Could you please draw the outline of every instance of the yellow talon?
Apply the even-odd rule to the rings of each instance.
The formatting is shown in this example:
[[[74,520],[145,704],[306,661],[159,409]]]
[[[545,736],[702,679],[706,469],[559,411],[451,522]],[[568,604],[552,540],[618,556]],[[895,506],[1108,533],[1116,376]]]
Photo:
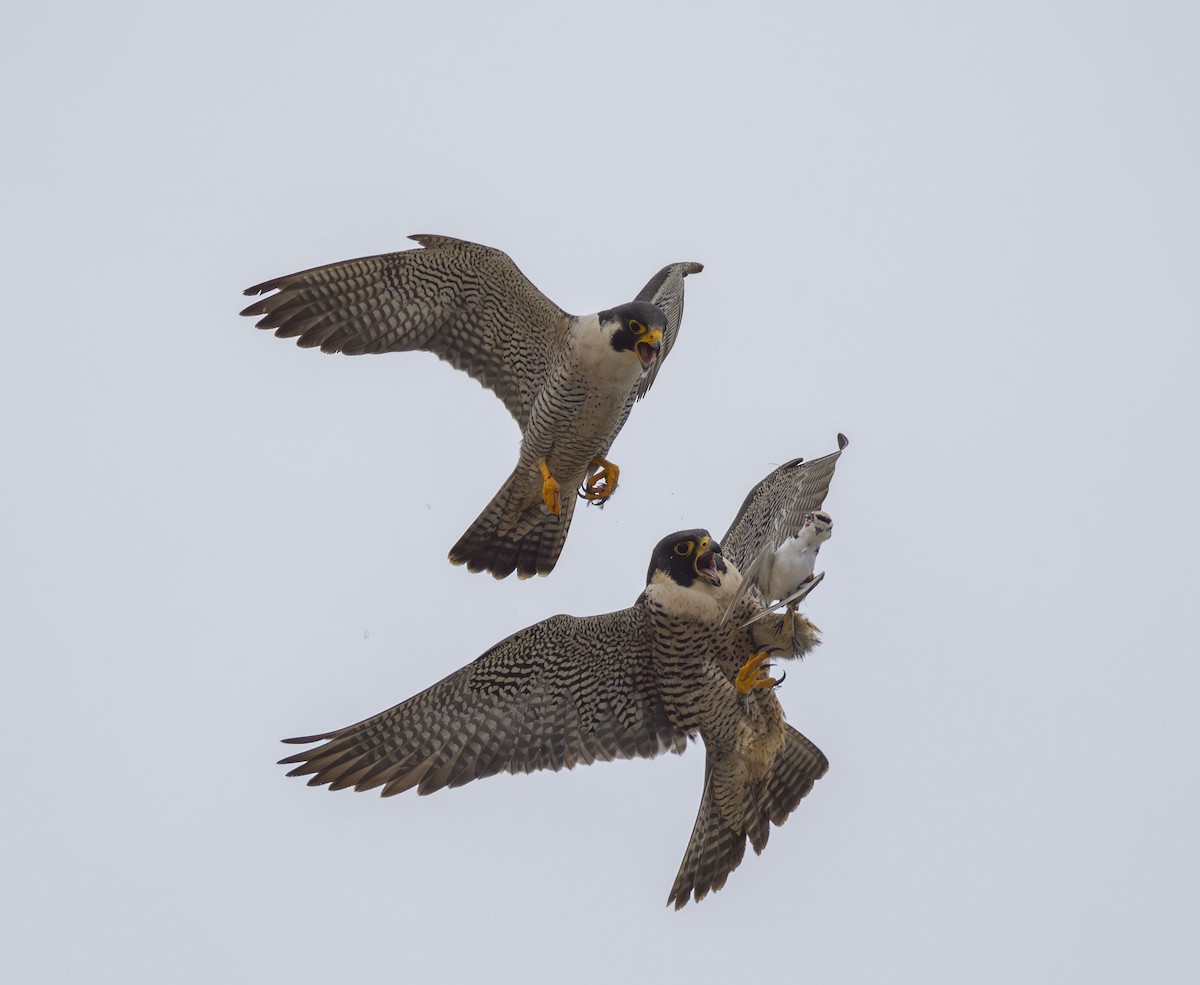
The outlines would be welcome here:
[[[761,665],[770,655],[770,650],[762,649],[751,655],[737,674],[735,685],[739,692],[745,694],[755,688],[767,688],[775,686],[780,682],[768,675]]]
[[[556,515],[560,514],[561,507],[560,496],[560,486],[557,480],[553,478],[545,459],[541,459],[538,464],[543,477],[542,497],[550,513]]]
[[[617,465],[600,456],[595,456],[589,466],[597,470],[587,474],[579,492],[580,497],[592,502],[603,502],[615,492],[620,470]]]

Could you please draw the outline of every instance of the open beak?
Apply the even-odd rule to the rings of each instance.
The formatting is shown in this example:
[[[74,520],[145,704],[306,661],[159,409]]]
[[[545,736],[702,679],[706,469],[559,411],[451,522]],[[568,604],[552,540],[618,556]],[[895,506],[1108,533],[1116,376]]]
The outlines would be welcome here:
[[[656,329],[652,329],[635,344],[634,350],[641,364],[643,373],[648,372],[657,360],[660,353],[662,337],[662,332]]]
[[[717,569],[717,558],[719,554],[719,547],[714,550],[709,549],[710,540],[706,537],[698,547],[694,568],[696,574],[715,587],[719,587],[721,583],[720,575]]]

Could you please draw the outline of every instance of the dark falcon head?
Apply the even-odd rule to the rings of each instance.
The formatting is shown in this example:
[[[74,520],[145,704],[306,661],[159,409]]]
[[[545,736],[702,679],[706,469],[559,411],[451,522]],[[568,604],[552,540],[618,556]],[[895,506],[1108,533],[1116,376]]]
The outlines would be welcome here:
[[[653,366],[659,355],[667,324],[666,316],[658,307],[647,302],[635,301],[599,313],[599,319],[602,325],[609,325],[613,327],[610,343],[616,352],[630,351],[639,359],[644,373]]]
[[[674,533],[660,541],[653,551],[647,577],[647,585],[660,570],[679,586],[689,588],[700,579],[715,587],[720,586],[722,576],[727,570],[719,545],[703,528]]]

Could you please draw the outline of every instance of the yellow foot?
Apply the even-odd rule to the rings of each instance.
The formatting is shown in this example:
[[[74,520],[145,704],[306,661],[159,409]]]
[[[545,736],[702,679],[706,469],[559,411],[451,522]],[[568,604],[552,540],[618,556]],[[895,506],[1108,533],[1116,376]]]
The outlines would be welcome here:
[[[546,459],[541,459],[538,464],[543,477],[542,497],[550,513],[556,515],[560,514],[561,507],[560,498],[560,487],[558,481],[551,475]]]
[[[738,691],[744,694],[755,688],[763,688],[774,687],[780,682],[768,675],[761,665],[770,655],[770,650],[762,649],[751,655],[737,674],[735,685]]]
[[[591,502],[603,502],[612,495],[615,490],[619,476],[619,467],[601,456],[595,456],[590,464],[589,468],[595,468],[596,472],[589,472],[586,476],[579,492],[580,497]]]

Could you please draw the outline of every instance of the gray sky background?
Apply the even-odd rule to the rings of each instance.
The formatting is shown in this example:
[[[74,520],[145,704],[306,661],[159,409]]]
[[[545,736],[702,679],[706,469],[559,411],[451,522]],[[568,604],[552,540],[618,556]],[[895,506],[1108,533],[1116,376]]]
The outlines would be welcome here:
[[[985,982],[1182,981],[1195,968],[1198,897],[1196,663],[1200,194],[1200,6],[1182,3],[257,4],[25,6],[5,17],[3,128],[3,536],[0,719],[6,753],[0,929],[11,981],[640,981]],[[278,738],[344,726],[419,691],[518,628],[557,612],[607,612],[637,597],[653,543],[682,526],[724,530],[749,487],[784,459],[829,453],[839,429],[851,438],[826,505],[838,521],[809,610],[826,643],[789,676],[781,695],[791,721],[825,750],[833,768],[759,858],[750,854],[723,891],[677,915],[663,906],[699,804],[703,754],[493,780],[427,798],[325,793],[283,776]],[[700,260],[678,346],[614,448],[622,489],[606,510],[579,510],[562,562],[549,580],[496,582],[449,566],[444,555],[513,467],[519,431],[492,395],[427,354],[348,359],[295,349],[237,317],[244,286],[303,267],[398,248],[425,231],[501,246],[551,299],[579,314],[628,300],[667,261]]]

